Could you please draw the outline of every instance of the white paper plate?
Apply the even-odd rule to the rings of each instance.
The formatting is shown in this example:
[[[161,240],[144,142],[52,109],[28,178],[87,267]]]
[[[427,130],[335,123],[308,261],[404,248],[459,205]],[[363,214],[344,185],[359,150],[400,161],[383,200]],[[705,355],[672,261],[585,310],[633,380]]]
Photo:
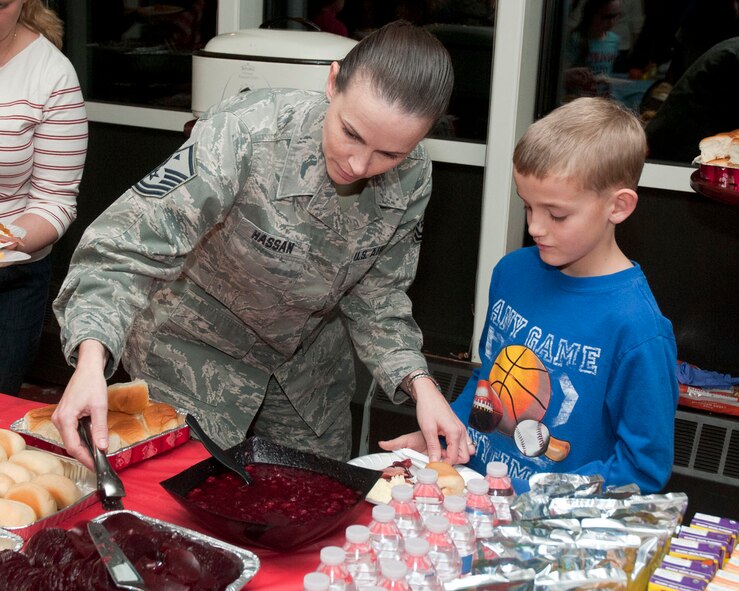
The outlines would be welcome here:
[[[7,263],[12,263],[27,260],[31,258],[30,254],[22,252],[16,251],[5,251],[0,254],[0,265],[3,265]]]
[[[0,268],[1,267],[7,266],[13,263],[27,260],[31,258],[29,254],[22,252],[13,250],[9,251],[1,251],[3,249],[10,245],[10,242],[0,242]],[[3,224],[15,237],[22,238],[26,235],[26,231],[22,228],[11,224]]]
[[[349,464],[370,469],[381,471],[390,466],[395,462],[403,459],[392,453],[387,452],[371,454],[354,458],[348,461]],[[455,468],[463,479],[466,484],[470,479],[477,478],[484,478],[481,474],[465,466],[455,464]],[[413,477],[419,470],[418,466],[412,465],[409,470]],[[375,504],[374,500],[367,498],[368,502]]]

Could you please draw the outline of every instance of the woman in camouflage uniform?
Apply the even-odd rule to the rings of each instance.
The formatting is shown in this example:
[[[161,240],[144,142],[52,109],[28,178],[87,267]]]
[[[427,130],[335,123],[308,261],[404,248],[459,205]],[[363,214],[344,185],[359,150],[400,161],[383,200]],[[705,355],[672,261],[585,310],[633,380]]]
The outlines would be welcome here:
[[[384,27],[357,44],[341,63],[332,63],[325,93],[268,88],[242,94],[214,107],[200,119],[184,146],[112,204],[84,233],[54,308],[61,324],[64,353],[76,369],[53,418],[71,454],[92,465],[80,444],[75,427],[80,416],[91,414],[96,443],[106,448],[106,381],[122,358],[129,375],[147,380],[156,398],[196,413],[212,436],[224,446],[238,443],[250,431],[286,445],[346,460],[351,448],[350,402],[355,388],[352,348],[397,403],[409,395],[416,400],[418,422],[428,439],[431,458],[441,457],[438,435],[446,435],[449,460],[468,460],[466,432],[426,371],[420,330],[413,320],[406,292],[417,266],[424,209],[431,194],[431,162],[420,142],[445,111],[453,85],[452,67],[445,48],[425,30],[398,21]]]

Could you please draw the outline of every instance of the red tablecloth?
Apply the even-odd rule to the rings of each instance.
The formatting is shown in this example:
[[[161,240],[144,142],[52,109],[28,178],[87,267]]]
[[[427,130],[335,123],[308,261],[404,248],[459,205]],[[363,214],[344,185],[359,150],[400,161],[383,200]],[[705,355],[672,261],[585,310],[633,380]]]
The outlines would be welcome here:
[[[125,508],[162,520],[199,531],[205,534],[218,537],[215,533],[200,526],[158,483],[210,456],[198,441],[191,440],[186,444],[160,455],[121,470],[119,474],[127,492],[124,502]],[[258,548],[246,547],[260,557],[261,566],[256,576],[245,588],[251,591],[263,590],[278,591],[298,591],[302,589],[302,580],[305,574],[315,569],[318,564],[320,549],[327,545],[341,545],[345,539],[343,529],[334,534],[301,549],[284,554]],[[8,428],[11,423],[20,418],[31,408],[42,405],[36,402],[0,394],[0,427]],[[99,502],[62,524],[63,527],[70,527],[80,520],[92,518],[104,512]],[[371,516],[371,505],[366,502],[366,509],[355,522],[367,524]]]

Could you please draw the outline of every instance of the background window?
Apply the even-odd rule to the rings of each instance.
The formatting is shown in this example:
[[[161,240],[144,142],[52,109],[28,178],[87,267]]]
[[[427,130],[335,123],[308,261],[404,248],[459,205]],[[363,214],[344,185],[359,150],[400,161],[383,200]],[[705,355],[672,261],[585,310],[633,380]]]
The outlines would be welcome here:
[[[739,77],[739,0],[570,0],[566,2],[547,2],[543,33],[547,48],[542,55],[542,75],[536,116],[543,116],[558,105],[579,96],[606,96],[623,103],[638,113],[645,127],[650,149],[650,159],[688,164],[699,154],[698,143],[703,137],[739,128],[739,118],[735,99]]]

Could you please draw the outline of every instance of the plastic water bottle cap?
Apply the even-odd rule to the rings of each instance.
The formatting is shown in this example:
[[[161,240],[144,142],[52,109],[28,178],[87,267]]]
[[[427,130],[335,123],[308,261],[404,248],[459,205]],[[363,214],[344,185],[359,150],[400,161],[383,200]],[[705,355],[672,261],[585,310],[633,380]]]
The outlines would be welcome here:
[[[304,591],[328,591],[330,586],[330,577],[324,573],[313,572],[307,574],[304,576],[303,585]]]
[[[429,550],[429,545],[428,541],[422,538],[414,537],[409,537],[404,540],[404,547],[407,554],[414,556],[423,556],[427,554]]]
[[[346,541],[353,543],[362,543],[368,541],[370,537],[370,532],[367,526],[361,525],[351,525],[346,528]]]
[[[496,461],[492,462],[489,462],[486,467],[486,474],[492,477],[496,478],[500,478],[508,476],[508,466],[503,462]]]
[[[334,566],[338,565],[344,562],[346,557],[346,553],[341,547],[335,546],[326,546],[320,550],[320,559],[324,564]]]
[[[404,484],[402,485],[398,485],[391,488],[391,495],[393,499],[397,501],[404,502],[410,501],[413,497],[413,489],[410,485]]]
[[[384,577],[391,580],[401,580],[405,578],[407,571],[406,564],[396,559],[385,559],[380,561],[381,563],[381,572]]]
[[[385,523],[392,521],[395,517],[395,512],[394,508],[386,504],[379,504],[373,507],[372,514],[372,518],[376,521],[380,522]]]
[[[476,494],[487,494],[489,490],[489,483],[485,479],[481,478],[470,479],[467,483],[467,489],[469,493]]]
[[[442,533],[448,531],[449,527],[449,522],[447,518],[443,516],[439,515],[429,515],[426,519],[424,524],[427,530],[433,533]]]
[[[464,497],[460,495],[450,495],[445,497],[443,505],[444,509],[450,512],[455,513],[461,512],[465,511],[466,505],[466,501]]]
[[[432,484],[437,482],[438,478],[438,471],[428,468],[422,468],[416,475],[417,481],[424,484]]]

